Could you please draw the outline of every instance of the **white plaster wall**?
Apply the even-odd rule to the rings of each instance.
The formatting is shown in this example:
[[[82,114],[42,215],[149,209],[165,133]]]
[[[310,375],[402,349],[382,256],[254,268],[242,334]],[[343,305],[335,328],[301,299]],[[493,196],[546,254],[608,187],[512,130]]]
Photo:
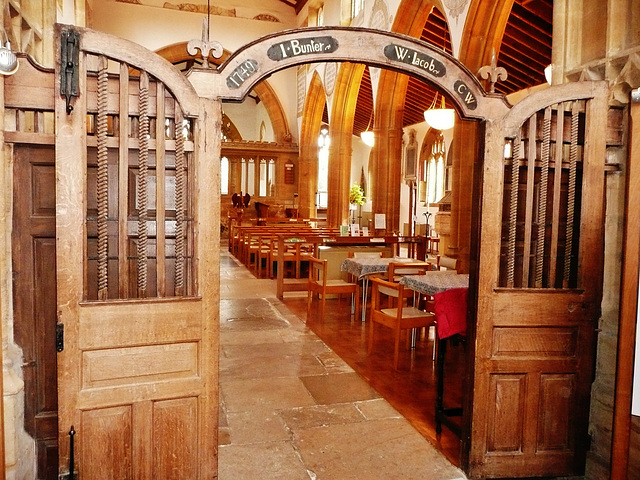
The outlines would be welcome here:
[[[203,20],[206,16],[201,13],[107,1],[93,1],[93,23],[91,28],[131,40],[152,50],[176,43],[201,38]],[[295,27],[295,16],[286,17],[283,13],[281,23],[255,20],[246,18],[211,15],[210,40],[218,41],[228,50],[232,52],[251,41],[267,34]],[[267,6],[278,2],[266,1],[260,4]],[[252,13],[259,14],[263,9],[254,9]]]
[[[297,83],[296,76],[297,68],[290,68],[274,73],[268,80],[270,85],[276,94],[286,116],[288,125],[292,135],[292,141],[298,144],[299,134],[299,130],[297,126],[297,91],[296,87]]]
[[[371,190],[371,183],[368,172],[370,155],[372,148],[366,145],[359,136],[352,136],[352,156],[350,186],[354,184],[360,184],[362,171],[363,168],[366,181],[365,202],[361,207],[363,219],[362,227],[368,226],[366,219],[370,218],[372,209]]]
[[[116,35],[133,41],[154,51],[165,46],[200,38],[202,34],[202,21],[206,16],[200,13],[113,2],[96,2],[93,11],[93,29]],[[280,23],[222,16],[211,16],[211,31],[210,40],[220,42],[224,48],[232,52],[244,45],[267,34],[293,27],[293,23]]]
[[[259,136],[261,122],[265,122],[267,129],[266,135],[263,141],[274,141],[273,131],[266,110],[261,102],[256,104],[253,98],[247,97],[243,103],[223,103],[223,110],[224,112],[234,124],[238,130],[243,140],[248,140],[259,141]]]
[[[130,40],[154,51],[173,44],[201,38],[203,14],[142,5],[135,5],[109,1],[94,1],[91,28]],[[265,35],[294,27],[295,23],[295,16],[278,15],[288,21],[280,23],[212,15],[211,20],[211,41],[219,41],[227,51],[233,52],[245,45]],[[296,118],[296,92],[292,85],[296,85],[295,69],[289,69],[273,74],[268,80],[283,108],[295,143],[298,137]],[[265,8],[254,9],[246,15],[261,13],[268,9],[268,5],[280,2],[264,2]],[[258,135],[247,136],[243,135],[243,139],[258,140]],[[260,113],[254,113],[249,116],[255,118],[260,117]],[[245,125],[250,133],[252,129]]]

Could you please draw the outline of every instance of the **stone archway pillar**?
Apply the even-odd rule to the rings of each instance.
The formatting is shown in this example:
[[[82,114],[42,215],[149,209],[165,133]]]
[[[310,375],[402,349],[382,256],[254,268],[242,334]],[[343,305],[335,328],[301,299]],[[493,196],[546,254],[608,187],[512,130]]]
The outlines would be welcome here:
[[[351,175],[351,171],[353,132],[353,123],[359,88],[365,65],[348,63],[341,66],[339,71],[333,98],[333,107],[330,120],[329,134],[331,139],[329,154],[328,197],[327,222],[329,227],[336,227],[349,222],[349,191]]]
[[[478,133],[478,123],[458,120],[455,127],[452,144],[453,165],[452,174],[452,206],[448,244],[444,254],[458,259],[457,270],[463,272],[468,272],[472,245],[471,244],[473,204],[473,190],[475,170],[475,166],[479,159],[479,153],[476,144]]]
[[[351,170],[352,144],[351,134],[341,130],[337,137],[332,137],[332,141],[329,152],[328,198],[329,197],[327,213],[327,223],[329,227],[337,227],[340,225],[349,223],[349,186]]]
[[[372,150],[371,190],[373,214],[384,214],[386,221],[386,231],[391,232],[400,232],[400,213],[398,205],[400,197],[402,149],[403,131],[401,127],[391,127],[387,128],[375,129],[376,147]]]

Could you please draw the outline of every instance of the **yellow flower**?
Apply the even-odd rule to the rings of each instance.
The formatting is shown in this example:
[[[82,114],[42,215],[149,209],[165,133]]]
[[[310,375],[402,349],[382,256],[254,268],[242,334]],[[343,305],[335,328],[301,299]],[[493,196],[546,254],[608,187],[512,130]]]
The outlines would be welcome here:
[[[350,204],[358,205],[362,206],[365,202],[364,192],[362,188],[359,184],[355,184],[350,188],[349,195],[349,200]]]

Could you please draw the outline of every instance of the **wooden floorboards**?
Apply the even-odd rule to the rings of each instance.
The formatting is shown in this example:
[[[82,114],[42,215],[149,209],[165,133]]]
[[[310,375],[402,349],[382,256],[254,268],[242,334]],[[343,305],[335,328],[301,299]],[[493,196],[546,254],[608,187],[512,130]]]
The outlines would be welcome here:
[[[333,350],[370,384],[426,438],[433,444],[455,465],[460,465],[460,440],[445,426],[440,436],[435,434],[435,414],[436,386],[435,363],[432,359],[433,341],[425,331],[420,334],[414,350],[409,348],[408,340],[400,356],[398,371],[393,369],[392,331],[376,324],[375,345],[371,355],[367,354],[369,323],[352,317],[348,300],[328,299],[324,319],[319,318],[319,308],[312,308],[312,314],[306,324]],[[459,406],[461,402],[463,378],[464,349],[462,345],[447,349],[444,406]],[[284,303],[302,319],[306,319],[306,297],[285,298]]]

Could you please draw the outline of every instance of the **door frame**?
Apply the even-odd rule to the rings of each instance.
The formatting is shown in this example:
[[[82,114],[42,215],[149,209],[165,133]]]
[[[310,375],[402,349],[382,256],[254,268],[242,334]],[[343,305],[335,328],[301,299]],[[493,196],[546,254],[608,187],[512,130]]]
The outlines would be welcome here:
[[[523,121],[538,110],[554,103],[575,99],[592,99],[590,110],[596,122],[606,119],[608,85],[604,82],[581,82],[554,86],[531,95],[511,108],[503,96],[485,92],[474,75],[454,57],[424,42],[403,35],[362,28],[319,27],[300,29],[266,36],[239,49],[220,66],[216,76],[211,76],[201,70],[190,72],[188,77],[200,95],[239,101],[246,96],[256,83],[277,71],[302,64],[336,61],[354,62],[397,71],[418,77],[439,87],[452,101],[459,115],[466,120],[480,120],[484,135],[478,146],[479,159],[476,163],[477,180],[473,191],[479,196],[473,222],[477,250],[472,250],[470,291],[468,315],[467,342],[470,347],[467,376],[470,380],[468,391],[474,392],[473,386],[477,375],[476,361],[479,356],[489,355],[490,346],[485,342],[483,351],[475,351],[477,326],[480,317],[490,318],[493,313],[486,309],[495,295],[498,275],[496,261],[499,257],[500,239],[500,211],[483,212],[483,206],[489,198],[502,198],[504,137],[513,137]],[[478,455],[472,452],[473,445],[484,440],[477,438],[473,392],[466,401],[463,422],[463,469],[474,474],[483,474],[477,467]],[[594,304],[582,307],[591,321],[595,322],[599,314],[602,294],[603,254],[600,262],[589,262],[594,268],[593,276],[584,276],[583,288],[589,292]],[[604,191],[604,170],[594,161],[585,173],[584,183],[594,182],[596,196]],[[604,138],[594,138],[585,143],[586,156],[593,158],[601,153],[604,159]],[[496,240],[489,248],[481,247],[482,237]],[[602,235],[596,228],[588,232],[598,238]],[[599,244],[597,238],[591,237],[592,246]],[[595,362],[595,347],[590,362]],[[599,210],[605,206],[603,195]],[[586,254],[582,249],[580,253],[583,259]]]
[[[276,71],[302,64],[342,61],[360,62],[417,76],[436,85],[447,93],[454,103],[459,115],[465,119],[483,120],[502,118],[510,109],[503,96],[487,94],[478,81],[458,60],[426,43],[407,36],[367,29],[347,28],[319,28],[301,29],[266,36],[238,50],[216,71],[193,70],[187,77],[200,97],[209,99],[208,108],[216,109],[215,105],[224,100],[242,100],[256,84]],[[330,52],[312,51],[279,59],[273,55],[269,56],[269,48],[282,49],[301,39],[307,40],[330,37],[338,40],[336,49]],[[220,209],[219,203],[212,208],[217,214],[199,224],[202,237],[214,242],[219,235],[214,226],[219,219]],[[391,45],[408,50],[413,54],[418,54],[418,64],[406,63],[392,54],[385,56],[385,48]],[[102,35],[84,28],[85,38],[94,40],[89,48],[96,53],[102,53],[107,46]],[[135,64],[141,53],[147,56],[148,50],[141,48],[119,50]],[[208,160],[215,162],[220,160],[220,143],[210,145],[206,153]],[[432,60],[445,66],[447,73],[442,76],[433,75],[433,70],[423,68]],[[208,308],[213,309],[219,300],[219,292],[210,287],[207,292],[211,299]],[[212,117],[209,125],[215,133],[221,126]],[[194,102],[190,104],[194,112],[202,113],[201,104]],[[204,258],[202,267],[209,269],[214,265]],[[241,79],[239,87],[233,87],[232,78]],[[474,325],[472,320],[469,330],[473,342]],[[360,48],[366,38],[368,49]],[[482,304],[481,292],[475,302]],[[114,48],[119,49],[123,44],[118,41]],[[245,78],[242,68],[250,74]],[[477,267],[471,278],[479,273]],[[428,61],[419,55],[427,55]],[[128,48],[132,42],[126,42]]]

